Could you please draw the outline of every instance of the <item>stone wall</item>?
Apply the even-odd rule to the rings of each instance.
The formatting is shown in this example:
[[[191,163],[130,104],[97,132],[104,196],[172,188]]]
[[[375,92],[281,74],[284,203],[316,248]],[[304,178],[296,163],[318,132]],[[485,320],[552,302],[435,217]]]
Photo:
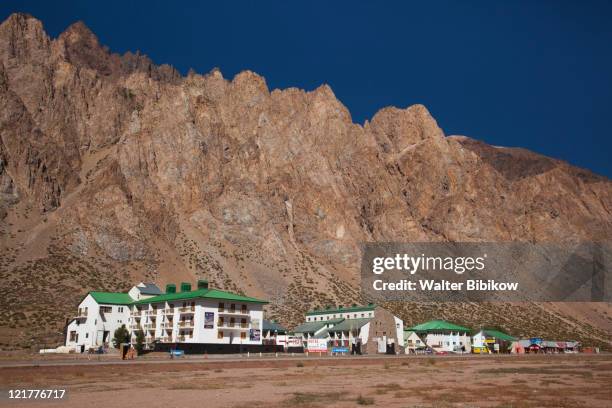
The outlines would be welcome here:
[[[378,353],[378,347],[377,342],[373,339],[387,335],[387,339],[392,339],[395,344],[395,348],[396,352],[399,352],[401,346],[397,338],[397,332],[395,320],[393,314],[387,310],[381,307],[377,307],[374,313],[374,317],[370,322],[368,340],[364,350],[366,354],[374,354]]]

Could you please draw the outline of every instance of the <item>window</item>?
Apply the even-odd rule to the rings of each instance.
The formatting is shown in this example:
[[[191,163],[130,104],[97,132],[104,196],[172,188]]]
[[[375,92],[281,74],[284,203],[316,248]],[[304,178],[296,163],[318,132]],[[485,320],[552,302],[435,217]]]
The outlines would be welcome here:
[[[218,306],[219,311],[223,311],[224,309],[224,303],[219,303],[219,308]]]
[[[361,313],[361,318],[364,318],[365,316],[365,314],[363,313]]]
[[[123,312],[123,307],[118,307],[118,312],[121,313]]]
[[[218,321],[217,325],[219,326],[223,326],[224,324],[224,318],[220,316],[218,319]]]
[[[241,332],[240,336],[241,340],[245,340],[246,338],[246,332]]]
[[[76,331],[71,331],[70,334],[70,341],[73,342],[77,342],[78,340],[78,336]]]
[[[236,305],[235,304],[231,304],[230,306],[230,310],[233,314],[234,313],[236,309]]]
[[[87,339],[89,337],[89,333],[86,333],[85,338]]]
[[[218,335],[217,338],[219,339],[223,339],[223,331],[218,331]]]
[[[242,318],[241,321],[241,328],[245,328],[247,327],[247,323],[246,318]]]
[[[246,305],[242,305],[241,308],[241,312],[244,314],[248,313],[247,312],[247,307]]]

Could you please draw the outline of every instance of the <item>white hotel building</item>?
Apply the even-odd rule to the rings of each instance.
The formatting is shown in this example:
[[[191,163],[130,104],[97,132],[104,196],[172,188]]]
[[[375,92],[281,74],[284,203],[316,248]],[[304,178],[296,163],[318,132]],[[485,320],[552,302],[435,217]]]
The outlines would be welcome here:
[[[211,344],[262,345],[261,335],[263,318],[263,306],[266,301],[209,288],[207,281],[200,280],[196,290],[191,290],[190,283],[182,283],[180,292],[176,292],[176,285],[169,284],[166,288],[166,293],[162,293],[155,285],[142,283],[134,287],[127,293],[91,292],[81,301],[76,317],[67,325],[66,345],[80,352],[93,348],[112,345],[112,339],[115,330],[123,325],[131,332],[132,342],[135,342],[137,330],[144,330],[146,346],[151,347],[156,343],[180,344]]]

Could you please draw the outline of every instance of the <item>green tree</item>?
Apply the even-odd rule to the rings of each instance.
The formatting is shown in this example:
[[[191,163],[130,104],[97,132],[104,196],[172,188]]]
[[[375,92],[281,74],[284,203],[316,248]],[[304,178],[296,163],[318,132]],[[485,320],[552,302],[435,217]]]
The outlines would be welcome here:
[[[124,324],[123,325],[115,330],[113,340],[113,344],[115,348],[119,348],[122,343],[128,343],[130,339],[130,335],[129,332]]]
[[[135,347],[139,355],[141,354],[144,349],[145,335],[145,334],[141,327],[139,325],[139,329],[136,332],[136,343]]]

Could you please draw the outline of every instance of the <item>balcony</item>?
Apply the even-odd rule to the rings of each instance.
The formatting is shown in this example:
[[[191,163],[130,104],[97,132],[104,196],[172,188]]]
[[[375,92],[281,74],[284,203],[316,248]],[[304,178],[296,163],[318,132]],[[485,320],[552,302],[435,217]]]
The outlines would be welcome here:
[[[187,307],[181,307],[179,308],[179,312],[182,314],[191,314],[195,313],[195,307],[189,306]]]
[[[173,340],[171,336],[165,336],[160,338],[160,341],[164,343],[169,343],[173,342]]]
[[[220,310],[218,311],[219,315],[241,316],[249,316],[249,311],[246,309],[223,309],[225,310]]]
[[[229,322],[227,322],[221,323],[219,321],[217,325],[219,329],[228,330],[246,330],[250,329],[249,325],[248,323],[234,322],[235,323]]]
[[[157,317],[157,310],[155,309],[153,310],[146,310],[145,313],[146,316],[154,318]]]
[[[162,326],[164,329],[168,329],[172,330],[173,328],[173,323],[171,322],[166,322],[162,324]]]
[[[184,342],[188,340],[191,340],[192,338],[191,336],[181,335],[177,337],[178,341],[180,342]]]
[[[194,322],[191,320],[187,320],[189,321],[179,321],[178,323],[178,327],[181,328],[193,328],[194,326]]]
[[[88,315],[87,311],[80,311],[75,315],[75,319],[86,319]]]
[[[143,328],[146,330],[154,330],[156,325],[152,323],[147,323],[145,324],[144,324]]]
[[[175,309],[173,308],[167,308],[163,310],[163,313],[169,317],[171,317],[174,313]]]

